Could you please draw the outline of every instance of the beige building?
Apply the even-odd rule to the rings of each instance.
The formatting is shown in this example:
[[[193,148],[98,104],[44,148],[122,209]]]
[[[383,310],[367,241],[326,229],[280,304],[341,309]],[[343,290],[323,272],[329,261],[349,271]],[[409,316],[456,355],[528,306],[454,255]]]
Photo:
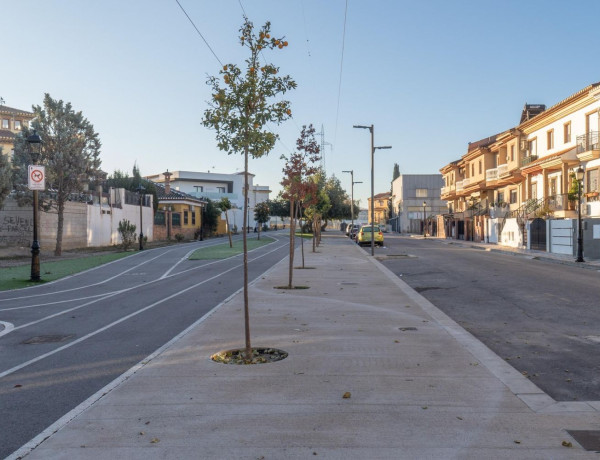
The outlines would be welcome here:
[[[525,246],[534,249],[573,252],[574,246],[578,201],[576,171],[583,173],[581,211],[589,223],[589,237],[588,252],[593,252],[598,239],[592,237],[593,219],[600,219],[599,183],[600,169],[599,123],[600,101],[600,83],[594,83],[550,107],[540,104],[526,104],[523,108],[519,124],[515,127],[468,145],[467,151],[461,158],[440,168],[444,181],[440,197],[449,205],[444,221],[445,236],[459,239],[494,242],[513,247]],[[554,225],[571,231],[565,231],[562,240],[553,240],[551,232],[547,237],[544,232],[552,230]]]
[[[373,196],[374,202],[375,204],[373,209],[374,215],[374,219],[375,223],[382,225],[386,224],[389,218],[389,209],[391,197],[391,193],[389,191],[384,193],[380,193]],[[371,219],[371,198],[369,195],[368,200],[368,208],[367,210],[369,223]]]
[[[28,127],[30,122],[34,117],[33,113],[1,105],[0,106],[0,147],[2,147],[2,153],[12,159],[14,151],[14,140],[16,135],[20,133],[23,127]]]

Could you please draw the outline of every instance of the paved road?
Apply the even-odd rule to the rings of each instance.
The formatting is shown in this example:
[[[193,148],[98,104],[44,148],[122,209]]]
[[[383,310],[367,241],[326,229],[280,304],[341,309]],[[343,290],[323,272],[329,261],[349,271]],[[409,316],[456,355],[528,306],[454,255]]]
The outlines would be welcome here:
[[[506,360],[557,401],[600,401],[600,362],[598,355],[600,344],[600,272],[529,258],[463,247],[445,242],[404,237],[386,234],[386,248],[376,250],[376,256],[385,255],[381,262],[440,309],[478,338],[497,354]]]
[[[242,287],[242,255],[225,260],[201,261],[187,261],[187,254],[196,249],[226,242],[212,240],[145,251],[58,282],[28,289],[0,293],[0,339],[0,458],[4,458],[97,391],[174,337],[236,291]],[[249,280],[259,276],[289,253],[289,237],[284,233],[269,233],[277,240],[249,253]],[[240,312],[240,344],[243,344],[243,316]]]

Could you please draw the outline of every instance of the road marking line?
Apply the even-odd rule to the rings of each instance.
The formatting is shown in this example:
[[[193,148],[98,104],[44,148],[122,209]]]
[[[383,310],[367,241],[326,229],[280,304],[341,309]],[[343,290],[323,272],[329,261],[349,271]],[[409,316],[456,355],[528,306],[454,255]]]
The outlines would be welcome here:
[[[13,324],[8,322],[0,321],[0,325],[4,326],[4,328],[0,333],[0,337],[7,334],[13,330],[14,329],[14,325]]]
[[[111,292],[105,293],[89,296],[78,298],[63,300],[51,302],[15,307],[10,308],[0,309],[0,312],[16,310],[32,308],[37,307],[46,306],[58,304],[78,301],[90,299],[98,297],[103,297],[118,291],[113,291]]]

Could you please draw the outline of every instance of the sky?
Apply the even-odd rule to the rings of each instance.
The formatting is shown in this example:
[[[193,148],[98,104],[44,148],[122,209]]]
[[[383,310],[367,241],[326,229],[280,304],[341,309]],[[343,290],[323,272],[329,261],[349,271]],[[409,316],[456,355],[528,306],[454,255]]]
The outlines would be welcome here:
[[[208,44],[201,38],[175,0],[21,0],[0,0],[0,19],[3,41],[0,95],[7,106],[25,110],[42,103],[45,93],[70,103],[92,123],[102,142],[102,169],[110,174],[117,170],[130,172],[136,163],[143,176],[177,170],[231,173],[243,171],[243,155],[228,155],[216,148],[215,133],[201,124],[210,94],[207,77],[218,74],[222,63],[242,64],[247,56],[238,39],[244,12],[257,28],[270,20],[273,36],[285,36],[290,46],[263,55],[298,83],[297,89],[282,96],[290,101],[294,118],[272,128],[281,138],[267,157],[249,160],[255,184],[271,186],[273,199],[281,189],[283,160],[294,148],[302,126],[312,124],[325,135],[324,164],[328,176],[335,175],[350,195],[350,175],[341,171],[354,170],[354,194],[364,208],[370,195],[371,154],[369,130],[353,129],[353,125],[375,125],[375,146],[392,146],[375,152],[375,194],[389,191],[395,162],[403,174],[438,174],[440,168],[464,155],[469,143],[517,126],[524,103],[555,104],[592,83],[600,81],[600,54],[597,49],[600,3],[596,0],[563,1],[551,0],[285,0],[178,0]]]

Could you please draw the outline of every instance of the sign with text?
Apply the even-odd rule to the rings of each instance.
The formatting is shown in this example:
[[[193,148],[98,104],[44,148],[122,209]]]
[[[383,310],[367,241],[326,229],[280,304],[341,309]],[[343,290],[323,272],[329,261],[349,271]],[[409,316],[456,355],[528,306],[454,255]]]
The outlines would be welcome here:
[[[28,165],[28,188],[31,190],[45,190],[45,167],[37,165]]]

